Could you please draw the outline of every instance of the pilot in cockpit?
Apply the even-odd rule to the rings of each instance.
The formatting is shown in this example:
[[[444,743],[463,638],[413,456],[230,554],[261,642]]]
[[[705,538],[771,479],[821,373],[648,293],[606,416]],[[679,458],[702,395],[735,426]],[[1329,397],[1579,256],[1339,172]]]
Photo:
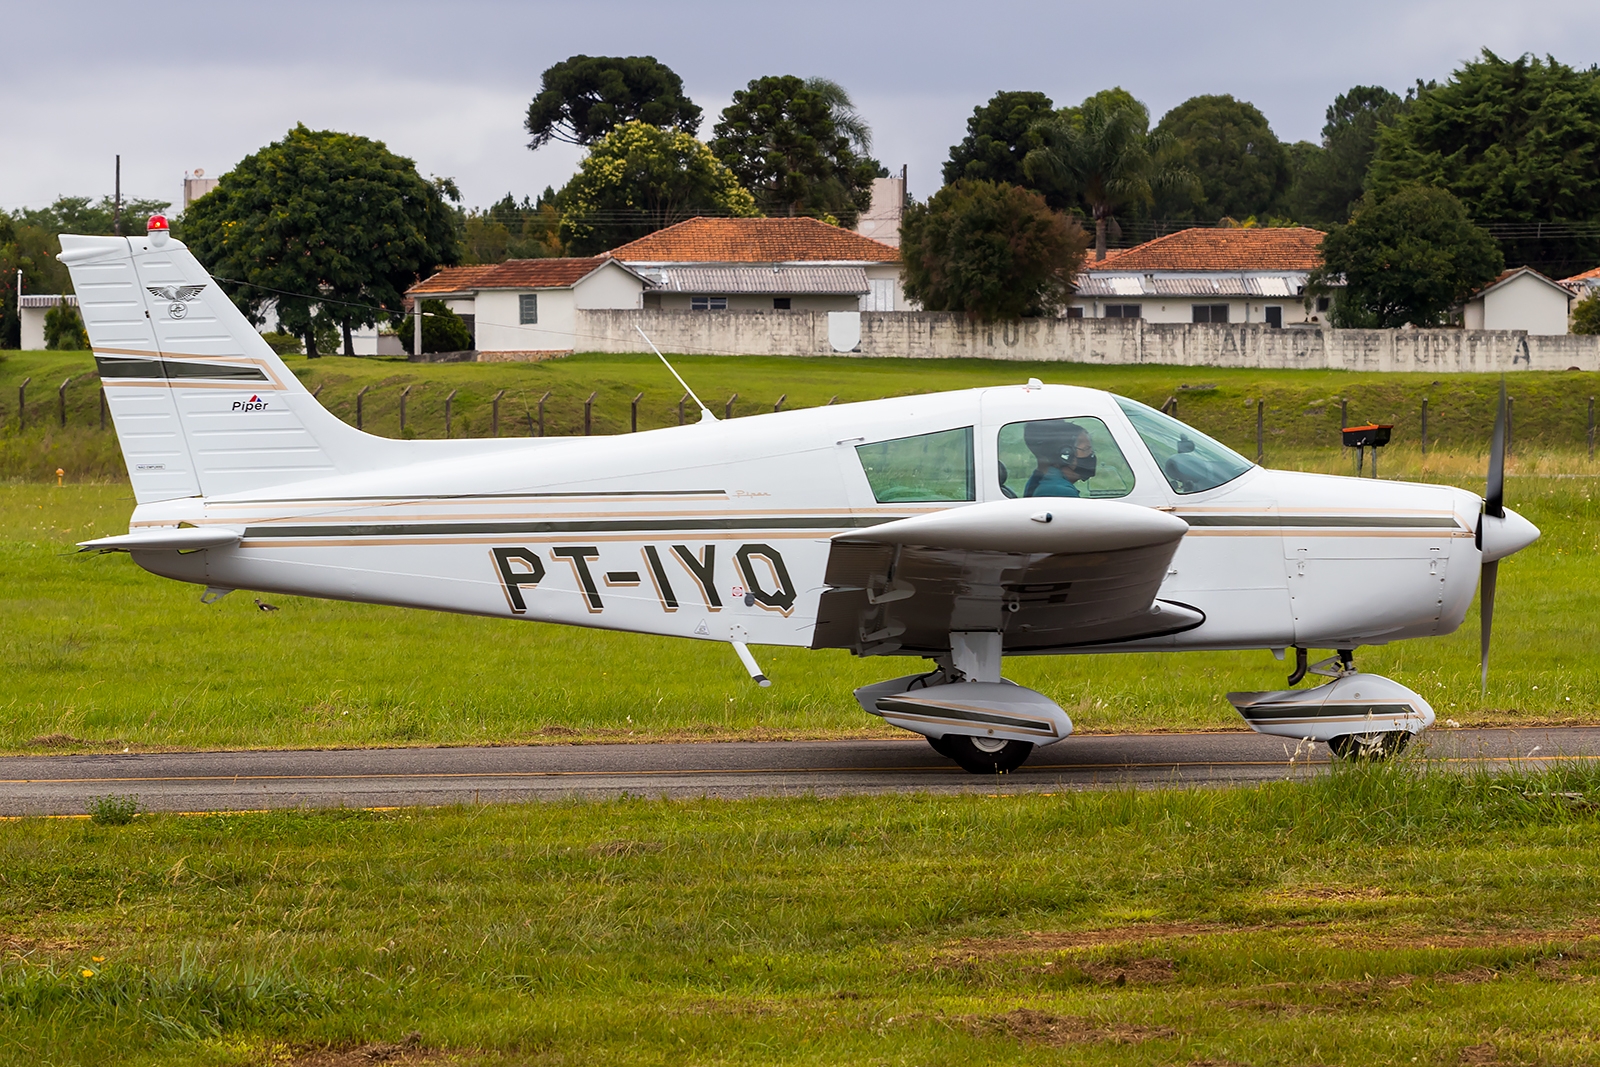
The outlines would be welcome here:
[[[1024,497],[1048,496],[1075,497],[1082,495],[1076,483],[1090,479],[1096,470],[1096,459],[1090,434],[1077,424],[1063,421],[1033,421],[1024,428],[1024,442],[1037,461],[1036,470],[1030,475],[1023,492]]]

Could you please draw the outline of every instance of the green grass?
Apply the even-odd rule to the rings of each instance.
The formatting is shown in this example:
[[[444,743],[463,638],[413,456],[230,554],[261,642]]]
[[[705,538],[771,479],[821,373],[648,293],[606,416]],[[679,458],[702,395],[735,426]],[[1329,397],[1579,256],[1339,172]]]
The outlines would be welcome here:
[[[125,826],[34,819],[0,825],[0,1062],[37,1064],[278,1063],[304,1050],[401,1041],[409,1032],[456,1063],[1018,1063],[1175,1064],[1595,1062],[1600,942],[1592,905],[1600,891],[1600,770],[1523,777],[1431,774],[1401,764],[1247,789],[942,798],[586,803],[405,812],[142,816]]]
[[[0,459],[13,481],[0,489],[0,750],[435,743],[855,735],[885,731],[854,704],[849,690],[899,670],[903,664],[793,649],[758,650],[774,687],[757,690],[722,645],[284,597],[277,613],[259,613],[246,592],[203,607],[194,588],[149,576],[123,556],[76,556],[73,542],[126,530],[132,495],[94,450],[116,456],[114,435],[92,429],[97,394],[91,381],[69,388],[69,428],[16,429],[14,416],[0,435]],[[1477,686],[1476,617],[1451,637],[1362,650],[1362,667],[1395,676],[1427,695],[1442,715],[1463,723],[1595,721],[1600,681],[1590,640],[1597,580],[1596,467],[1575,447],[1586,425],[1586,375],[1524,373],[1512,379],[1521,402],[1509,500],[1544,530],[1544,538],[1503,569],[1492,681],[1487,696]],[[1350,418],[1396,418],[1425,392],[1434,398],[1430,424],[1436,440],[1448,410],[1475,412],[1467,422],[1481,428],[1499,379],[1425,376],[909,361],[690,357],[684,363],[689,380],[754,398],[789,393],[791,406],[1021,379],[1029,374],[1110,388],[1157,403],[1176,393],[1184,419],[1252,451],[1255,396],[1275,391],[1296,412],[1269,448],[1269,465],[1342,471],[1349,460],[1333,445],[1338,395],[1350,396]],[[581,399],[598,388],[597,429],[619,430],[632,394],[645,388],[642,425],[674,421],[676,397],[657,362],[632,356],[591,356],[534,364],[423,365],[334,358],[293,362],[336,412],[365,383],[382,431],[385,396],[410,381],[419,426],[432,426],[424,398],[456,388],[463,420],[481,432],[484,397],[503,387],[509,397],[552,391],[550,430],[581,428]],[[1285,667],[1263,653],[1068,657],[1009,661],[1008,675],[1059,700],[1082,731],[1241,728],[1221,693],[1281,685]],[[1475,447],[1419,454],[1403,434],[1384,459],[1384,474],[1481,486],[1484,459]],[[52,385],[88,362],[82,353],[22,353],[0,360],[0,409],[24,373]],[[1542,411],[1567,413],[1547,420],[1552,443],[1530,442]],[[61,490],[49,483],[69,454],[81,460]]]
[[[1419,445],[1421,402],[1429,398],[1429,442],[1438,449],[1472,453],[1486,448],[1500,378],[1490,375],[1381,374],[1334,371],[1278,371],[957,360],[673,356],[674,364],[720,418],[729,397],[736,393],[735,416],[770,411],[781,396],[789,408],[924,392],[1023,382],[1032,375],[1048,382],[1108,389],[1157,406],[1175,396],[1181,418],[1254,457],[1256,401],[1265,401],[1265,445],[1269,462],[1337,446],[1341,397],[1346,398],[1348,420],[1394,423],[1398,444]],[[454,436],[489,436],[492,396],[502,389],[500,434],[527,435],[539,399],[547,390],[546,431],[552,435],[582,434],[584,401],[593,392],[592,432],[625,432],[630,426],[630,401],[641,392],[640,428],[676,424],[680,390],[654,356],[585,354],[541,363],[413,364],[389,359],[288,357],[287,363],[335,414],[354,424],[356,394],[366,386],[364,429],[399,437],[399,393],[409,385],[407,435],[443,437],[445,398],[454,390],[452,428]],[[52,481],[59,466],[72,481],[126,477],[111,433],[99,431],[98,387],[88,353],[10,352],[0,357],[0,478]],[[1528,452],[1585,448],[1589,397],[1599,392],[1592,374],[1522,372],[1506,378],[1515,401],[1514,440]],[[18,430],[17,384],[30,375],[26,429]],[[57,387],[69,376],[66,428],[59,426]]]

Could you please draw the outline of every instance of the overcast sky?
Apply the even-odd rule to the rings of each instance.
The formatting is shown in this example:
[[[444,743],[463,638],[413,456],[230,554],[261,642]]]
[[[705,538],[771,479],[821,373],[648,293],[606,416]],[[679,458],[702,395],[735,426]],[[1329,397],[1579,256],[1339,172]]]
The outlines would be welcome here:
[[[1229,93],[1258,105],[1283,140],[1316,139],[1329,101],[1351,85],[1377,83],[1398,91],[1418,79],[1441,79],[1485,45],[1505,57],[1533,51],[1584,68],[1600,60],[1600,2],[1519,0],[1356,0],[1320,5],[1124,1],[1120,3],[814,1],[810,4],[569,2],[290,0],[273,4],[0,0],[5,51],[0,80],[0,207],[44,206],[59,194],[98,195],[111,192],[114,153],[123,155],[123,195],[179,200],[185,170],[218,175],[298,122],[379,138],[429,174],[454,177],[470,207],[563,184],[581,156],[568,145],[528,152],[521,121],[544,68],[572,54],[652,54],[678,72],[705,113],[704,139],[735,89],[764,74],[822,75],[844,84],[872,126],[877,158],[894,170],[907,163],[913,192],[924,197],[939,184],[939,168],[975,106],[1000,89],[1042,90],[1063,104],[1121,84],[1160,114],[1193,94]]]

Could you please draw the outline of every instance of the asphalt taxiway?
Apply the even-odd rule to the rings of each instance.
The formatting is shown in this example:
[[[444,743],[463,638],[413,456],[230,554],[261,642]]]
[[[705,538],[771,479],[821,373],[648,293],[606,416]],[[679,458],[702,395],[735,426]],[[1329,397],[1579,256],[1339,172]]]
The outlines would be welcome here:
[[[636,796],[686,798],[905,793],[1008,793],[1086,789],[1253,783],[1321,773],[1329,766],[1326,745],[1296,752],[1295,742],[1248,733],[1080,735],[1036,752],[1020,770],[1004,776],[975,776],[959,770],[917,738],[882,740],[616,744],[104,754],[0,757],[0,816],[84,814],[100,796],[136,796],[141,810],[183,812],[335,807],[364,808]],[[1450,768],[1542,767],[1565,761],[1600,758],[1600,727],[1431,730],[1416,746],[1424,758]]]

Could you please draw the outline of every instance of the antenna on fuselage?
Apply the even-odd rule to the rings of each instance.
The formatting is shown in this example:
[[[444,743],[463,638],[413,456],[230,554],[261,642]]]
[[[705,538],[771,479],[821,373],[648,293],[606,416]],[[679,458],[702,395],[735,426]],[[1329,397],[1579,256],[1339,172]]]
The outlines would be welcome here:
[[[699,407],[701,414],[701,421],[717,421],[714,415],[687,384],[644,331],[636,324],[636,329],[678,382]]]

